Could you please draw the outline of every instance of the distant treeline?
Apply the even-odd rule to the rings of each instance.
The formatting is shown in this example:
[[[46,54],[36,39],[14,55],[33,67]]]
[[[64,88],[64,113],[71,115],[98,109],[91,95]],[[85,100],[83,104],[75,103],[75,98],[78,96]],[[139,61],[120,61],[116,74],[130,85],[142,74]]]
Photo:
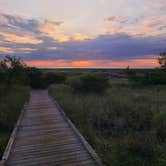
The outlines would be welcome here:
[[[13,57],[9,56],[7,56],[2,60],[0,62],[0,83],[2,83],[6,84],[9,88],[12,84],[29,85],[33,88],[47,88],[50,84],[55,83],[59,83],[64,82],[66,77],[64,73],[46,72],[42,72],[41,70],[34,67],[29,67],[20,59],[14,56]]]
[[[98,73],[87,73],[83,75],[78,75],[76,80],[74,77],[66,80],[67,77],[66,72],[43,70],[33,67],[29,67],[20,59],[14,56],[7,56],[2,60],[0,62],[0,83],[5,84],[9,87],[13,84],[29,85],[33,88],[39,88],[37,89],[44,88],[48,88],[50,84],[58,83],[65,83],[69,84],[75,89],[82,91],[102,91],[107,87],[108,83],[108,76],[102,73],[102,75]],[[139,84],[146,85],[151,85],[166,84],[166,52],[163,52],[158,55],[158,60],[160,67],[149,71],[143,70],[138,71],[138,70],[128,68],[125,70],[126,72],[123,71],[128,79],[132,82]]]

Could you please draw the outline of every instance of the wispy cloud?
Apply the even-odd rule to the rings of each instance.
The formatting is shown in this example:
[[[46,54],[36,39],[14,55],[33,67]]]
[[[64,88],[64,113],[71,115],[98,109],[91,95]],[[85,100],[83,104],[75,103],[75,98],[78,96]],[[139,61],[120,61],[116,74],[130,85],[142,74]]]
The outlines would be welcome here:
[[[90,67],[105,66],[124,66],[137,64],[140,67],[142,62],[142,67],[146,65],[150,67],[156,65],[153,58],[154,55],[165,49],[165,24],[164,20],[165,16],[159,16],[144,18],[135,18],[111,16],[104,20],[106,22],[107,26],[105,31],[95,36],[80,32],[66,33],[65,28],[67,28],[65,21],[61,20],[54,21],[50,20],[34,19],[30,19],[13,15],[0,13],[0,59],[5,54],[17,55],[26,60],[29,65],[41,67],[47,66],[48,67],[53,67],[55,66],[60,67],[64,66],[69,67],[85,67],[92,66]]]
[[[163,20],[166,20],[166,16],[165,15],[161,16],[155,16],[142,19],[138,20],[140,21],[135,21],[137,20],[136,18],[134,23],[134,20],[127,20],[126,18],[125,24],[126,22],[125,27],[123,24],[121,20],[120,18],[119,21],[117,21],[113,22],[119,25],[119,26],[107,28],[105,31],[106,34],[113,34],[125,33],[132,36],[156,36],[161,35],[165,36],[166,34],[166,22]]]
[[[42,43],[42,40],[37,39],[34,35],[30,34],[23,35],[19,34],[21,35],[5,32],[0,32],[0,37],[2,37],[4,41],[16,43],[25,44],[27,43],[32,44],[37,44]]]
[[[104,22],[110,24],[117,24],[118,23],[119,24],[127,22],[127,19],[123,17],[117,16],[114,16],[104,19]]]
[[[1,46],[3,47],[0,46],[0,53],[10,53],[8,54],[13,53],[15,52],[10,48],[6,47]]]

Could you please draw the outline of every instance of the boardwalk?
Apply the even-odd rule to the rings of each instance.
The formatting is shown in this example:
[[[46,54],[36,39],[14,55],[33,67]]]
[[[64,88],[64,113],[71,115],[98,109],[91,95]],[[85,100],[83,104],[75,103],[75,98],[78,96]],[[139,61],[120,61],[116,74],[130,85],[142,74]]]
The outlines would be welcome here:
[[[13,166],[87,166],[100,165],[97,161],[93,152],[93,151],[89,150],[77,132],[72,126],[61,112],[53,101],[48,95],[47,91],[32,91],[29,103],[25,106],[24,113],[21,119],[20,123],[19,128],[14,139],[14,142],[10,150],[10,153],[6,161],[6,165]]]

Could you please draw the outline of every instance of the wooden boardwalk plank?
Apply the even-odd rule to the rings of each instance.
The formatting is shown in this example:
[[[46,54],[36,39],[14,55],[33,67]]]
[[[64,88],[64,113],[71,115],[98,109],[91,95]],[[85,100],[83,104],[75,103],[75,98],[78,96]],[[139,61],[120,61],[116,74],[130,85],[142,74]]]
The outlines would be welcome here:
[[[66,117],[64,113],[60,109],[58,105],[49,96],[47,91],[43,90],[36,91],[32,91],[29,103],[24,106],[24,112],[17,128],[18,128],[11,146],[5,165],[12,166],[34,166],[38,165],[43,166],[93,166],[101,165],[100,161],[97,160],[91,148],[89,151],[89,146],[77,130]]]

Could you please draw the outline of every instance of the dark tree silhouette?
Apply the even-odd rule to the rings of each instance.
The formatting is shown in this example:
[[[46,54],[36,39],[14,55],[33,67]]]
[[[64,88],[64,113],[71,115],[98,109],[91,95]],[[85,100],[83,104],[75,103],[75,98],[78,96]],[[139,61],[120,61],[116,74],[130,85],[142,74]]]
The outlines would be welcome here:
[[[21,59],[14,56],[7,56],[2,60],[0,62],[0,67],[2,70],[6,70],[10,69],[15,70],[22,70],[26,68],[26,66],[24,62],[22,61],[21,60]]]
[[[166,69],[166,52],[161,52],[158,58],[158,63],[159,61],[160,66],[162,69]]]
[[[0,62],[0,75],[4,76],[2,80],[1,78],[1,82],[3,81],[7,81],[7,84],[11,84],[15,82],[15,83],[22,84],[28,84],[28,80],[27,73],[26,74],[27,67],[24,62],[20,60],[21,59],[14,56],[7,56],[2,60]]]

